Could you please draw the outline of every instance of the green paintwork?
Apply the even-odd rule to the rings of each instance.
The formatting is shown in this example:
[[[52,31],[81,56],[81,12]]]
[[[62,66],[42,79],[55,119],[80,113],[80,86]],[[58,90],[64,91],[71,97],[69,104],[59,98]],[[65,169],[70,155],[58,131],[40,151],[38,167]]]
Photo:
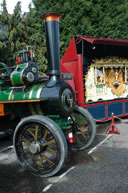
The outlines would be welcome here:
[[[6,65],[5,64],[0,62],[0,77],[3,73],[3,75],[9,75],[9,71]]]
[[[28,88],[24,87],[11,87],[7,89],[2,90],[0,93],[0,102],[12,101],[12,102],[14,101],[31,100],[46,99],[44,98],[40,98],[40,95],[43,89],[44,85],[45,84],[39,84],[32,86]]]
[[[0,93],[0,102],[6,103],[4,105],[5,113],[13,114],[17,117],[23,117],[28,115],[39,114],[43,114],[43,109],[41,109],[40,104],[41,103],[36,101],[38,100],[42,100],[40,101],[47,100],[46,98],[41,98],[41,93],[43,90],[44,85],[42,82],[41,84],[37,84],[32,86],[27,87],[27,89],[24,85],[24,87],[12,87],[5,89],[1,90]],[[13,103],[13,107],[12,109],[12,105]]]
[[[56,122],[57,126],[58,124],[59,126],[62,130],[66,130],[72,128],[72,119],[70,119],[67,117],[65,118],[58,115],[48,115],[48,117],[52,119],[52,120]]]
[[[16,69],[11,73],[11,81],[12,85],[21,86],[19,85],[24,85],[23,79],[22,75],[25,69],[27,68],[28,64],[29,63],[23,63],[25,64],[21,64],[17,65]]]
[[[1,91],[0,92],[0,102],[3,101],[1,102],[5,101],[8,101],[9,95],[12,90],[12,88],[8,88],[8,89]]]

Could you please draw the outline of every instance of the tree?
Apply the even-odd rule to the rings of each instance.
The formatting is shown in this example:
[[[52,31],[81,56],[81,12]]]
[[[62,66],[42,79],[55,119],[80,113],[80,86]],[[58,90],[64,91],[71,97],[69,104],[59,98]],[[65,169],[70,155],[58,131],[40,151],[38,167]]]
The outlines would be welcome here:
[[[2,5],[1,3],[2,10],[3,15],[4,14],[8,14],[7,7],[6,0],[3,0]]]
[[[31,47],[34,53],[35,57],[36,60],[38,64],[39,72],[41,74],[45,72],[47,68],[47,55],[46,57],[47,52],[46,47],[46,41],[43,27],[43,23],[39,16],[37,16],[37,11],[30,6],[29,9],[30,10],[28,14],[26,20],[27,18],[27,24],[26,29],[29,37],[28,39],[28,43]]]
[[[44,0],[42,4],[42,0],[33,0],[33,2],[37,11],[39,15],[41,15],[43,9],[43,12],[52,11],[56,11],[62,14],[63,18],[61,22],[60,20],[61,44],[61,54],[62,56],[73,35],[83,35],[85,36],[104,37],[122,39],[128,39],[127,28],[128,30],[128,25],[127,21],[128,19],[127,8],[128,4],[127,0],[121,1],[123,0],[69,0],[64,0],[66,1],[61,0],[57,1],[58,0],[50,0],[48,1]]]
[[[8,27],[8,21],[10,16],[9,16],[6,5],[6,1],[4,0],[3,1],[2,5],[1,3],[2,10],[0,16],[0,61],[6,62],[6,58],[8,58],[8,45],[7,47],[8,41],[9,32]]]
[[[13,14],[9,15],[7,22],[9,34],[8,39],[7,51],[6,56],[5,62],[8,64],[13,65],[15,65],[15,58],[19,50],[23,50],[24,49],[27,42],[28,38],[26,31],[26,27],[25,18],[22,14],[21,8],[21,4],[22,3],[18,2],[15,7],[14,10]]]
[[[26,45],[27,35],[25,28],[25,25],[23,21],[21,8],[21,4],[19,1],[15,7],[14,12],[11,17],[10,22],[11,25],[10,26],[9,43],[11,51],[14,53],[17,51],[19,51],[19,50],[24,48],[22,47]]]
[[[39,70],[41,74],[46,71],[47,67],[46,50],[46,46],[45,37],[42,26],[42,20],[35,14],[37,13],[35,9],[31,8],[31,6],[29,6],[29,13],[26,13],[22,14],[21,6],[21,2],[18,2],[15,7],[13,14],[7,14],[7,12],[3,12],[0,16],[0,29],[6,24],[8,31],[7,38],[7,42],[9,43],[5,44],[2,40],[0,43],[0,52],[3,54],[0,54],[0,61],[7,63],[9,65],[15,65],[15,60],[18,51],[25,49],[27,43],[28,44],[30,45],[33,51],[38,64]],[[0,30],[0,36],[1,40],[5,34],[5,31]]]
[[[43,0],[43,4],[41,0],[32,0],[36,8],[31,8],[31,4],[29,7],[29,12],[22,14],[21,5],[20,1],[17,4],[12,15],[8,14],[6,6],[6,0],[3,0],[2,7],[2,11],[0,15],[0,60],[8,64],[11,57],[15,58],[16,52],[20,50],[24,49],[26,44],[29,44],[33,50],[36,59],[39,67],[40,73],[46,72],[47,66],[47,55],[44,25],[42,20],[40,18],[41,15],[49,11],[55,11],[59,13],[64,17],[60,21],[60,44],[61,56],[62,56],[69,43],[74,35],[78,35],[98,37],[104,37],[122,39],[128,39],[127,28],[128,30],[128,22],[127,24],[128,17],[127,10],[128,4],[127,0],[90,0],[58,0]],[[1,30],[3,26],[4,30]]]

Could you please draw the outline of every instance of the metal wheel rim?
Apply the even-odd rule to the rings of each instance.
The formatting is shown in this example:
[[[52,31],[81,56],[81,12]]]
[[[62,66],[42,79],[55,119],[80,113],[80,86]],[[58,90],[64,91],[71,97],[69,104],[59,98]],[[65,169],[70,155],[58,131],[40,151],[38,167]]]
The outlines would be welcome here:
[[[75,111],[74,111],[72,115],[73,123],[73,143],[71,144],[70,145],[75,148],[79,147],[77,148],[79,148],[86,145],[90,139],[92,131],[92,127],[88,120],[87,119],[83,114],[78,111],[79,112]]]
[[[59,144],[58,140],[54,134],[49,130],[48,126],[44,125],[39,124],[41,123],[37,123],[33,122],[35,123],[30,123],[25,126],[22,127],[24,128],[21,128],[19,135],[17,139],[16,146],[17,153],[19,160],[21,163],[23,165],[29,170],[34,173],[40,175],[43,173],[43,175],[48,173],[55,169],[57,166],[60,160],[61,153],[60,152]],[[36,143],[35,147],[33,146],[34,142]]]

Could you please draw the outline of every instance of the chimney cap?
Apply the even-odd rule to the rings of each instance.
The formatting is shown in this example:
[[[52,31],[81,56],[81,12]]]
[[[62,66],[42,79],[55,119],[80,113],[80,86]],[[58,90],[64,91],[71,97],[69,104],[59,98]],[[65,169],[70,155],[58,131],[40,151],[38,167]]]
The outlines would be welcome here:
[[[61,19],[62,17],[63,16],[56,12],[46,12],[48,13],[44,13],[40,18],[44,20],[45,21],[59,21],[60,17]]]

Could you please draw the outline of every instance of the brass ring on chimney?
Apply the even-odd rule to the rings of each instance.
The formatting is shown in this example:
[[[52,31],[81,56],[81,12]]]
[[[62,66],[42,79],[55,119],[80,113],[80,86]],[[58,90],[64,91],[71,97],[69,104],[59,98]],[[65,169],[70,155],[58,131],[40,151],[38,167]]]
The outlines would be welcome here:
[[[59,21],[60,17],[61,19],[62,17],[60,14],[56,13],[49,13],[42,15],[41,18],[42,19],[46,22],[49,21]]]

